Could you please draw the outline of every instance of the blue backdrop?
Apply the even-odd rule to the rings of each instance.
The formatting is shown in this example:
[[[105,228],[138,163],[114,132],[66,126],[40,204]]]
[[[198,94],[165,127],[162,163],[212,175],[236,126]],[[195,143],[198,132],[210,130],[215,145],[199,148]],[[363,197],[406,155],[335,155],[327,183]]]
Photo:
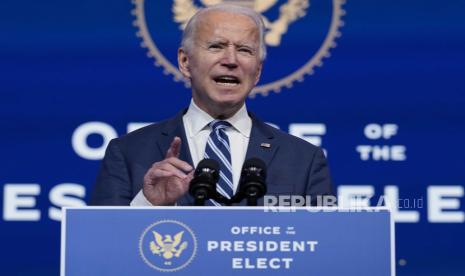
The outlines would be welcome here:
[[[375,205],[379,196],[398,193],[400,214],[396,229],[396,262],[398,275],[465,275],[465,241],[464,234],[465,136],[465,1],[400,0],[367,1],[315,0],[288,1],[281,0],[262,12],[269,23],[269,54],[261,81],[253,99],[248,100],[248,108],[265,120],[293,134],[312,141],[326,150],[335,184],[343,196],[355,187],[373,197],[370,204]],[[0,227],[2,251],[0,271],[1,275],[56,275],[59,271],[60,230],[59,207],[66,205],[80,205],[87,201],[108,139],[124,134],[137,123],[155,122],[171,116],[189,103],[190,93],[182,81],[176,81],[176,52],[184,16],[194,9],[182,5],[202,6],[202,1],[139,0],[101,1],[78,0],[58,1],[22,1],[2,0],[0,4],[0,184],[1,218]],[[283,34],[273,27],[285,10],[296,20],[286,21]]]

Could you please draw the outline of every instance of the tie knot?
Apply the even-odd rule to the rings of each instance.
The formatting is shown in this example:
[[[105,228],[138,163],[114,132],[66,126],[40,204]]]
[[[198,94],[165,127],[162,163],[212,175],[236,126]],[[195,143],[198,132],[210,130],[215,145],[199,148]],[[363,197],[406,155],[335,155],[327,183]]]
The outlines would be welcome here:
[[[231,127],[231,124],[229,122],[225,121],[217,120],[211,121],[209,125],[212,127],[212,130],[217,131],[221,129],[225,129]]]

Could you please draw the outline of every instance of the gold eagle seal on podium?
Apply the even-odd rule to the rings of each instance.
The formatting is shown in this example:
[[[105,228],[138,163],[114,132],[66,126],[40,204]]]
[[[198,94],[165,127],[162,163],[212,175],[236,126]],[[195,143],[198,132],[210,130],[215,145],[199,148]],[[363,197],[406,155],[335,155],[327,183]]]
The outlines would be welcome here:
[[[197,250],[197,240],[195,235],[191,228],[182,222],[174,220],[161,220],[151,224],[146,228],[144,230],[139,240],[139,253],[143,261],[150,267],[161,272],[175,272],[185,268],[190,264],[195,257]]]

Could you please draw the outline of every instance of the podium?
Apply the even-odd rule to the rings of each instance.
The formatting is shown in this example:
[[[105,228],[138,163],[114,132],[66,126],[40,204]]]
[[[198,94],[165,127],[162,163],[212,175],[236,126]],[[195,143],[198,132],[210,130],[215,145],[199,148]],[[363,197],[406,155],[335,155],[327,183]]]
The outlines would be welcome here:
[[[119,275],[223,275],[365,275],[390,276],[395,275],[394,256],[394,223],[388,208],[367,208],[355,210],[318,207],[180,207],[98,207],[64,208],[61,241],[61,276],[84,275],[88,276]]]

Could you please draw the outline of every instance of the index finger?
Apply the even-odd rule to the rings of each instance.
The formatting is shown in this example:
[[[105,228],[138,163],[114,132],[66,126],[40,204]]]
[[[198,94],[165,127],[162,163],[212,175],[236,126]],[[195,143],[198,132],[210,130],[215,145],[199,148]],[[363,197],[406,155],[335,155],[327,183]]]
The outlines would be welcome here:
[[[170,146],[170,147],[167,152],[166,157],[166,158],[175,157],[179,157],[180,153],[181,145],[181,141],[180,137],[176,136],[173,140]]]
[[[179,169],[185,172],[189,172],[193,171],[193,167],[188,163],[184,161],[177,158],[168,158],[164,160],[164,161],[178,169]]]

